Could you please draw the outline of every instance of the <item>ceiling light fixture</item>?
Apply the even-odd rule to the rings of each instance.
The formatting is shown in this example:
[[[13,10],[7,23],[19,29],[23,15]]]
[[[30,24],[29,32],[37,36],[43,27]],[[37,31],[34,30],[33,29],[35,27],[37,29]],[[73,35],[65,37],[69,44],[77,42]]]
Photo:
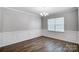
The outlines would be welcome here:
[[[43,8],[42,6],[40,15],[43,16],[47,16],[48,15],[47,10],[44,6]]]
[[[48,14],[49,13],[43,12],[39,14],[42,16],[47,16]]]

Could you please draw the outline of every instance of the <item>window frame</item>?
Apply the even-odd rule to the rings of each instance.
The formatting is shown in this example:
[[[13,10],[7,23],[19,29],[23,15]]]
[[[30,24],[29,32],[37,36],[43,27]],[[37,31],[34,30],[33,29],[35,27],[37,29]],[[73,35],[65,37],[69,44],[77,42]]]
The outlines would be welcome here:
[[[64,17],[52,18],[51,19],[48,19],[47,24],[48,27],[47,27],[49,32],[60,32],[63,33],[65,30],[64,28],[63,31],[58,31],[56,30],[56,21],[57,21],[56,19],[58,19],[58,18],[63,18],[63,21],[64,21]],[[54,30],[49,30],[49,24],[48,23],[49,23],[49,20],[52,20],[55,19],[54,22],[55,22],[55,24],[54,24]]]

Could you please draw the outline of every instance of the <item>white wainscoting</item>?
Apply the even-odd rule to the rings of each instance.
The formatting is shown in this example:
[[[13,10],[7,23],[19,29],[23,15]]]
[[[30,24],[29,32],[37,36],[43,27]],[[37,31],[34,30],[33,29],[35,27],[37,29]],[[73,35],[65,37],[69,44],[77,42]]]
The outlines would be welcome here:
[[[52,32],[47,30],[43,30],[42,33],[43,36],[45,36],[58,39],[65,41],[76,43],[78,43],[79,45],[79,32],[77,31],[66,31],[62,33],[60,32]]]
[[[12,44],[26,40],[34,38],[41,36],[41,30],[29,30],[25,31],[19,31],[7,32],[0,33],[0,47]]]

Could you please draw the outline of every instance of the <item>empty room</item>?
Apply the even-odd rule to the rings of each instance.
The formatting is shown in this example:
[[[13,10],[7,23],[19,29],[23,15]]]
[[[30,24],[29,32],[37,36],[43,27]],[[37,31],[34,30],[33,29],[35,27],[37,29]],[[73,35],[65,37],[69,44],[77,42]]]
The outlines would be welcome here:
[[[78,27],[79,20],[78,17],[79,17],[78,13],[79,15],[79,8],[77,7],[0,7],[0,52],[79,52],[79,31],[78,33],[79,29],[79,25]]]

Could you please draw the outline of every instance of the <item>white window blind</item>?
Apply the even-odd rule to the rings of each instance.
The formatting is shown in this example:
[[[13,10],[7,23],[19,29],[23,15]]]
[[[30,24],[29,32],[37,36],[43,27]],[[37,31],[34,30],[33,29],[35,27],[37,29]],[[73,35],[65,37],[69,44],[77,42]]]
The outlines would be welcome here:
[[[48,30],[50,31],[63,32],[64,32],[64,17],[62,17],[58,18],[48,19]]]

